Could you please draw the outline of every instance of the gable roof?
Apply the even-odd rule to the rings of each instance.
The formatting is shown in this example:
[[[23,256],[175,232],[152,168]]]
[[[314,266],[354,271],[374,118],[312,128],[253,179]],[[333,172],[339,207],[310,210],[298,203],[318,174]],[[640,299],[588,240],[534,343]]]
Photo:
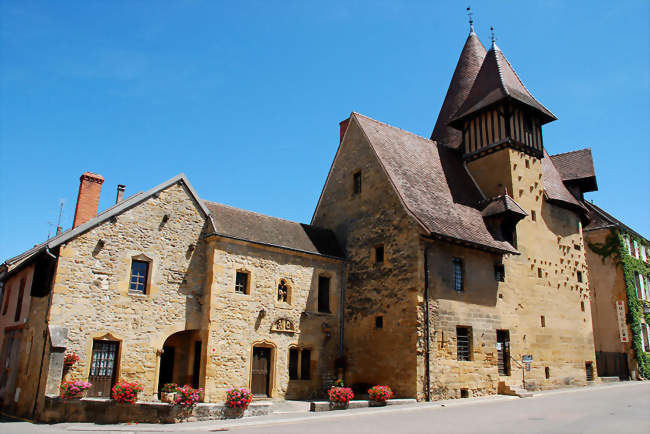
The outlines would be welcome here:
[[[457,127],[461,125],[464,118],[486,107],[505,99],[512,99],[530,107],[537,112],[543,124],[557,119],[554,115],[533,97],[524,85],[500,49],[494,43],[486,55],[472,87],[467,98],[459,109],[452,117],[450,124]]]
[[[458,130],[448,125],[452,117],[458,110],[468,96],[486,55],[486,50],[476,34],[472,29],[465,43],[460,55],[434,128],[431,136],[431,140],[435,140],[440,144],[454,148],[460,146],[462,138],[462,133]]]
[[[2,265],[5,269],[0,276],[1,277],[23,265],[36,255],[44,251],[55,248],[68,241],[88,231],[110,219],[138,205],[154,195],[177,183],[183,184],[189,192],[191,197],[199,208],[201,212],[206,218],[210,219],[210,213],[190,183],[185,174],[182,173],[170,179],[145,192],[139,192],[116,204],[100,213],[95,217],[76,227],[65,231],[37,245],[23,253],[5,261]],[[213,221],[210,225],[214,226]]]
[[[333,233],[329,230],[265,215],[214,202],[204,201],[211,213],[215,224],[215,233],[220,236],[288,249],[301,252],[339,258],[343,256],[340,248]]]
[[[591,149],[588,148],[579,150],[553,155],[550,156],[562,179],[565,183],[572,184],[577,184],[581,186],[581,192],[594,191],[598,189]]]
[[[583,227],[583,231],[591,231],[609,228],[618,228],[630,233],[631,233],[644,240],[648,243],[648,240],[643,236],[626,225],[619,220],[596,205],[592,202],[584,201],[584,206],[588,209],[591,220],[588,225]]]
[[[353,112],[351,117],[359,125],[405,208],[428,234],[446,239],[501,253],[520,253],[507,242],[494,239],[486,226],[480,211],[475,207],[483,197],[474,184],[455,151],[425,138]]]

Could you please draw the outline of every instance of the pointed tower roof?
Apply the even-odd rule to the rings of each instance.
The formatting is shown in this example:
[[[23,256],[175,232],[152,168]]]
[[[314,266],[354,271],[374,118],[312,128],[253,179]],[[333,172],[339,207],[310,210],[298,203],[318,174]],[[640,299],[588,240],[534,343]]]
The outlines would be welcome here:
[[[515,100],[531,108],[537,112],[543,125],[557,119],[553,114],[534,98],[524,85],[501,50],[493,42],[491,48],[487,53],[467,98],[457,111],[451,118],[450,125],[460,127],[464,118],[490,105],[505,99]]]
[[[459,146],[462,139],[462,134],[457,130],[448,125],[452,117],[467,98],[485,57],[486,50],[471,26],[470,33],[466,41],[462,50],[434,128],[430,138],[450,147],[455,148]]]

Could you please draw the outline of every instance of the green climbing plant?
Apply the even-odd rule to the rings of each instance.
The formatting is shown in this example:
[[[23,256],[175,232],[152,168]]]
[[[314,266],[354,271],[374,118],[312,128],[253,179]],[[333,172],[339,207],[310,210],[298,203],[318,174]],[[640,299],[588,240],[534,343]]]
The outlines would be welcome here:
[[[642,325],[641,318],[645,316],[645,322],[650,324],[650,314],[644,313],[644,305],[650,305],[647,301],[637,299],[635,279],[635,272],[642,276],[650,276],[650,266],[641,260],[629,254],[622,232],[612,229],[603,243],[588,243],[589,248],[600,256],[604,260],[611,257],[618,264],[622,266],[626,290],[629,316],[628,320],[632,333],[632,344],[639,369],[639,374],[645,378],[650,378],[650,354],[644,351],[641,329]],[[645,241],[632,234],[625,234],[632,245],[636,240],[640,247],[646,245]]]

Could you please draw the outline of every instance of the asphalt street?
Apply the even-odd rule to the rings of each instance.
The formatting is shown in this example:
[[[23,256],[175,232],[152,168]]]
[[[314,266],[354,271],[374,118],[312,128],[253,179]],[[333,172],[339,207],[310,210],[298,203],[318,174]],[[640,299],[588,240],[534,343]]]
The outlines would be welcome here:
[[[297,413],[244,419],[235,421],[220,421],[189,423],[172,425],[104,425],[80,424],[34,425],[27,422],[0,420],[0,433],[29,433],[62,434],[112,432],[200,432],[275,433],[373,433],[617,433],[650,433],[650,382],[634,382],[577,389],[569,389],[538,393],[532,398],[491,397],[371,409],[362,409],[320,413]]]

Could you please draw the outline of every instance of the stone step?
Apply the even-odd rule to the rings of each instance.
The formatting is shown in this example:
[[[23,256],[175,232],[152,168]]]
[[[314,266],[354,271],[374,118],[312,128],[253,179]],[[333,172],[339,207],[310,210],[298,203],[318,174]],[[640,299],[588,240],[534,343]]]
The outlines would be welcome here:
[[[611,376],[613,377],[599,377],[602,383],[607,383],[620,382],[620,378],[616,376]]]
[[[313,401],[310,405],[310,411],[315,412],[330,411],[329,401]],[[368,400],[354,400],[349,402],[348,409],[359,408],[363,408],[373,406]],[[413,404],[417,403],[416,399],[391,399],[386,402],[386,406],[398,405]]]

